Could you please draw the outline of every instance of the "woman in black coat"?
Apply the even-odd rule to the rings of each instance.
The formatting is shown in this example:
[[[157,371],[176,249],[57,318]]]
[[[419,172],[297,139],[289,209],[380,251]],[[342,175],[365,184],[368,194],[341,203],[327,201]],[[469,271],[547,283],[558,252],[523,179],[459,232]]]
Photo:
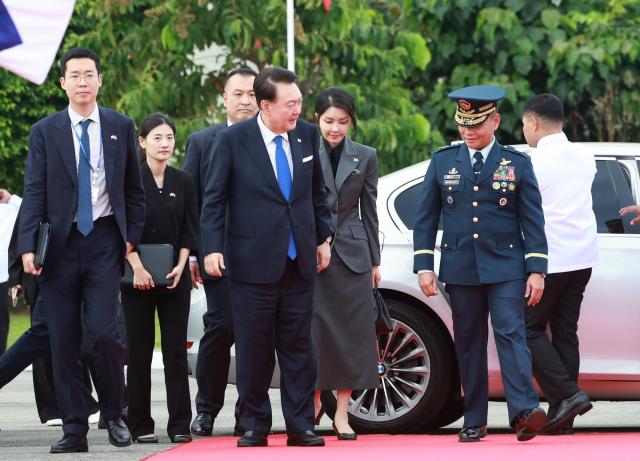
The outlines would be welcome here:
[[[175,146],[175,125],[167,115],[160,113],[153,113],[142,122],[138,139],[141,151],[144,155],[141,170],[146,202],[145,223],[140,244],[172,244],[174,248],[174,268],[165,276],[172,281],[168,287],[156,287],[150,274],[143,265],[137,252],[130,253],[127,259],[133,270],[133,286],[123,286],[121,291],[128,338],[128,362],[127,373],[128,395],[128,424],[134,440],[139,443],[156,443],[158,439],[154,433],[154,421],[150,415],[151,363],[153,354],[155,327],[154,316],[157,309],[160,326],[169,418],[167,428],[168,435],[173,443],[182,443],[191,441],[189,426],[191,418],[187,357],[185,348],[192,283],[189,268],[185,269],[190,251],[197,247],[197,198],[191,176],[167,165]]]

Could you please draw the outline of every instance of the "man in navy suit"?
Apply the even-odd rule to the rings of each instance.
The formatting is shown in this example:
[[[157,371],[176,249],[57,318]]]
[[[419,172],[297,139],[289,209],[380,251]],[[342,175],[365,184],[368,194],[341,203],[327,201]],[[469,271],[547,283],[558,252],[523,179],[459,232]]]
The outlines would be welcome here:
[[[203,267],[202,252],[198,252],[198,260],[195,255],[190,256],[190,267],[193,281],[202,281],[207,299],[207,311],[203,317],[205,332],[200,341],[196,371],[198,391],[195,399],[197,414],[191,426],[191,432],[196,435],[205,436],[211,435],[215,418],[224,405],[224,399],[230,362],[230,349],[234,342],[233,322],[229,281],[227,277],[211,277],[199,268]],[[254,117],[258,111],[253,85],[257,73],[249,68],[237,68],[227,74],[224,83],[223,103],[227,113],[227,122],[213,125],[190,135],[187,141],[183,170],[191,174],[194,179],[198,196],[198,210],[202,205],[202,192],[206,185],[208,166],[213,154],[212,149],[216,134],[228,126]],[[239,436],[242,430],[237,421],[234,431]]]
[[[433,153],[418,201],[414,235],[414,272],[419,273],[419,285],[426,297],[437,294],[437,280],[434,270],[434,249],[441,213],[443,228],[439,276],[451,298],[455,346],[465,401],[464,427],[459,433],[459,442],[475,442],[487,435],[488,376],[487,357],[488,317],[490,315],[498,353],[511,426],[515,428],[519,442],[533,438],[546,422],[546,413],[541,409],[532,382],[531,354],[527,346],[524,321],[525,297],[529,306],[535,306],[542,296],[547,265],[547,249],[541,198],[529,156],[509,147],[500,145],[494,135],[501,121],[496,104],[506,93],[498,87],[473,86],[451,92],[448,97],[457,101],[456,121],[463,143],[443,148]]]
[[[24,197],[20,219],[17,253],[21,254],[25,272],[39,276],[40,293],[45,309],[51,344],[56,397],[63,422],[64,437],[50,449],[52,453],[87,452],[88,411],[83,396],[81,355],[82,321],[86,324],[88,338],[93,349],[101,413],[107,423],[110,443],[119,447],[131,444],[129,431],[121,418],[124,387],[124,346],[117,332],[117,299],[125,256],[139,240],[144,222],[144,197],[136,151],[135,128],[132,120],[117,112],[97,105],[97,95],[102,83],[99,57],[90,49],[74,48],[62,56],[60,84],[70,100],[67,108],[38,122],[32,127],[24,181]],[[43,267],[35,267],[35,252],[39,226],[43,221],[51,224],[51,233],[47,256]]]
[[[271,410],[268,392],[274,366],[272,358],[275,349],[280,364],[282,405],[288,436],[287,444],[295,446],[323,446],[325,441],[313,432],[313,401],[316,373],[311,337],[313,281],[315,273],[327,267],[330,258],[331,222],[324,191],[324,184],[318,152],[319,138],[314,126],[299,119],[302,97],[293,72],[280,68],[266,68],[255,78],[254,89],[260,111],[258,116],[225,129],[217,135],[201,212],[202,247],[206,272],[219,277],[224,269],[231,280],[233,313],[237,358],[237,385],[241,404],[240,423],[247,431],[238,441],[238,447],[265,446],[271,425]]]

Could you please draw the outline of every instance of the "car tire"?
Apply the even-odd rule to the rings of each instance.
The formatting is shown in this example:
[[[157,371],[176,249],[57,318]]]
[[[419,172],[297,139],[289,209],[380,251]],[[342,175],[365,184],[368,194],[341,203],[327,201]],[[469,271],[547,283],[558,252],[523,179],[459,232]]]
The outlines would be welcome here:
[[[354,391],[349,406],[349,423],[357,433],[422,433],[454,415],[446,415],[444,411],[454,394],[452,388],[459,390],[455,354],[447,331],[425,312],[405,302],[394,299],[384,298],[394,325],[391,333],[378,339],[378,345],[382,359],[379,368],[381,386],[377,390]],[[323,410],[331,417],[335,414],[336,402],[334,391],[322,391]]]

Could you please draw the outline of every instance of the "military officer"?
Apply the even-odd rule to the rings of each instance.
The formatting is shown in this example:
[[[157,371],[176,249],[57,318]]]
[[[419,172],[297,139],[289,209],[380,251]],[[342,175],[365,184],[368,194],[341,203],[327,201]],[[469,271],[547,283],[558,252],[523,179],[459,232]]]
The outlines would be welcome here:
[[[478,441],[487,434],[488,380],[487,352],[488,318],[490,314],[502,375],[511,426],[516,429],[518,441],[532,439],[546,423],[546,414],[540,407],[532,382],[531,354],[527,346],[524,321],[525,299],[530,307],[538,303],[544,288],[544,275],[547,269],[547,251],[541,197],[529,157],[513,148],[500,145],[494,135],[500,123],[497,102],[506,95],[502,88],[487,86],[473,86],[460,89],[449,94],[450,99],[457,101],[455,120],[463,143],[442,148],[434,153],[426,173],[418,201],[414,235],[414,272],[418,273],[420,288],[427,297],[437,294],[437,278],[434,272],[434,248],[441,212],[443,223],[439,276],[451,298],[455,346],[465,400],[464,427],[459,433],[459,442]]]

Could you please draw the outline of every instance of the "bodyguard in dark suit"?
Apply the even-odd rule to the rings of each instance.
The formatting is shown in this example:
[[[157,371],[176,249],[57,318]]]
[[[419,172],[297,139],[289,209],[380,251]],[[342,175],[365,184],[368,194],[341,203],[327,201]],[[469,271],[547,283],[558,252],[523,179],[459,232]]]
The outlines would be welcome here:
[[[318,133],[312,124],[299,120],[302,98],[294,73],[282,68],[266,68],[255,78],[254,89],[261,112],[256,117],[223,130],[217,136],[201,213],[202,247],[206,272],[217,277],[225,269],[232,282],[232,299],[237,358],[238,391],[242,405],[240,423],[248,431],[238,440],[238,446],[265,446],[271,425],[271,412],[268,390],[273,371],[272,351],[277,351],[281,372],[282,407],[288,435],[288,445],[305,446],[323,446],[324,440],[313,433],[313,397],[316,372],[311,336],[313,281],[316,272],[327,267],[330,256],[329,240],[332,232],[318,152]]]
[[[190,256],[190,264],[192,279],[203,283],[207,301],[207,311],[203,317],[205,332],[200,341],[196,369],[196,378],[198,385],[198,392],[195,400],[197,415],[191,426],[191,432],[196,435],[205,436],[212,434],[213,422],[224,404],[224,398],[230,361],[230,349],[234,341],[230,291],[230,283],[227,277],[212,277],[199,269],[203,266],[202,252],[195,252],[200,256]],[[202,205],[202,193],[207,181],[208,166],[213,154],[212,148],[217,133],[228,126],[255,116],[258,110],[253,89],[253,83],[257,73],[247,68],[239,68],[231,71],[225,78],[223,100],[227,113],[227,122],[223,124],[216,124],[192,134],[187,141],[183,171],[190,173],[196,185],[199,211]],[[235,432],[242,432],[236,422]]]
[[[36,122],[31,132],[24,184],[25,191],[19,230],[18,249],[26,272],[38,275],[43,302],[45,306],[52,350],[56,396],[63,421],[64,438],[51,448],[53,453],[87,451],[88,412],[84,401],[76,396],[82,395],[81,322],[85,321],[89,342],[92,346],[97,377],[96,385],[102,414],[107,422],[110,442],[118,447],[131,444],[129,431],[121,419],[124,379],[123,375],[124,349],[116,324],[118,290],[126,253],[140,240],[144,218],[144,198],[135,144],[135,133],[133,121],[118,112],[98,106],[96,100],[102,81],[99,59],[92,50],[77,48],[66,53],[61,60],[61,85],[69,97],[69,108]],[[51,223],[51,235],[46,262],[42,268],[35,268],[36,239],[41,221]]]
[[[455,344],[465,403],[465,422],[458,436],[461,442],[478,441],[486,435],[488,388],[487,354],[488,318],[490,314],[499,358],[511,426],[515,428],[519,441],[530,440],[544,426],[546,419],[533,387],[531,357],[526,341],[524,321],[525,298],[529,298],[528,305],[533,306],[540,300],[544,287],[544,274],[547,269],[547,248],[540,194],[529,156],[509,147],[501,146],[493,135],[501,122],[496,103],[506,94],[499,87],[466,87],[448,95],[459,103],[455,118],[463,143],[443,148],[432,155],[418,202],[414,235],[414,272],[418,273],[420,286],[426,297],[437,294],[437,279],[434,272],[434,248],[441,212],[443,228],[439,276],[451,298]]]

